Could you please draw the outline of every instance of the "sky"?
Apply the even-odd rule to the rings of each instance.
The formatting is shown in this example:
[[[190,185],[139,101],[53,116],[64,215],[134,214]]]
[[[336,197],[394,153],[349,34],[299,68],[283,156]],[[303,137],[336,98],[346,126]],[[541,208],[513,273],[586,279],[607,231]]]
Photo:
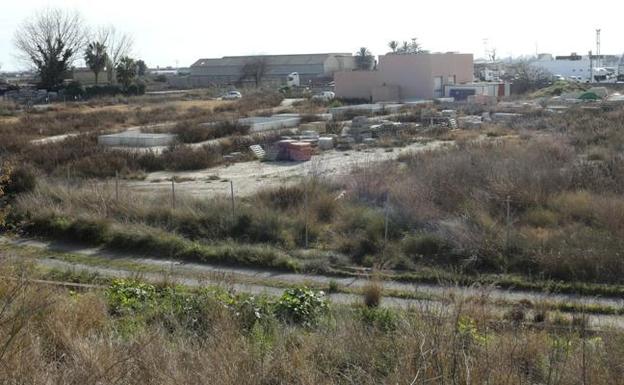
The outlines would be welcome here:
[[[232,55],[342,52],[355,53],[363,45],[376,55],[387,53],[389,40],[404,41],[416,37],[424,49],[437,52],[457,51],[474,54],[476,58],[485,56],[486,49],[496,48],[498,57],[534,55],[536,51],[564,55],[574,52],[585,54],[591,49],[595,50],[595,28],[602,29],[602,54],[624,54],[624,25],[621,21],[624,2],[620,0],[605,0],[598,2],[531,0],[516,1],[494,0],[400,1],[396,0],[370,1],[320,0],[168,0],[0,0],[0,61],[3,71],[26,69],[28,65],[16,59],[13,38],[17,26],[41,9],[46,7],[78,10],[91,27],[113,24],[119,30],[131,34],[135,41],[134,57],[144,59],[149,67],[190,66],[196,59]]]

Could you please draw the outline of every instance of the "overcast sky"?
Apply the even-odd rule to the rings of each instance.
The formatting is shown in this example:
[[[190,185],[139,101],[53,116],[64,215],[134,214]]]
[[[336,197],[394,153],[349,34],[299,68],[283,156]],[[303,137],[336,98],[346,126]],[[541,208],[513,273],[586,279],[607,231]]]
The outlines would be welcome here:
[[[58,7],[78,10],[90,25],[114,24],[118,29],[130,33],[136,39],[134,56],[144,59],[150,67],[175,65],[188,66],[198,58],[231,55],[340,52],[353,52],[365,45],[376,55],[388,52],[387,42],[393,39],[401,41],[417,37],[424,48],[433,51],[458,51],[475,54],[475,58],[484,56],[484,39],[488,39],[488,48],[496,47],[499,57],[535,54],[536,50],[555,54],[584,53],[595,48],[595,28],[602,28],[602,53],[621,55],[624,51],[623,0],[607,0],[590,2],[573,0],[565,1],[531,0],[502,1],[498,0],[407,1],[389,0],[378,1],[310,0],[174,0],[168,1],[152,0],[0,0],[0,62],[3,70],[21,69],[25,66],[14,58],[13,36],[17,25],[43,7]]]

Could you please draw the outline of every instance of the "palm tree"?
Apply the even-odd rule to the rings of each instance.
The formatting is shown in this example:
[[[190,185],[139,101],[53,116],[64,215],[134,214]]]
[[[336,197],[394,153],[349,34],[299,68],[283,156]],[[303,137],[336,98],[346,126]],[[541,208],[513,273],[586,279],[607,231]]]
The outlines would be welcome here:
[[[95,77],[95,84],[98,84],[99,73],[105,69],[108,62],[108,57],[105,45],[99,42],[90,42],[87,47],[84,58],[87,65],[94,73]]]
[[[373,67],[374,58],[370,51],[365,47],[361,47],[356,54],[355,59],[357,69],[362,70],[369,70]]]
[[[129,57],[125,57],[121,58],[118,64],[115,69],[117,80],[125,87],[123,88],[127,90],[137,74],[137,65],[135,61]]]
[[[388,43],[389,48],[391,49],[393,53],[396,53],[397,49],[399,45],[399,42],[395,40],[393,40]]]
[[[410,46],[408,42],[406,41],[404,41],[402,46],[400,50],[402,52],[400,53],[407,54],[409,52],[410,48]]]

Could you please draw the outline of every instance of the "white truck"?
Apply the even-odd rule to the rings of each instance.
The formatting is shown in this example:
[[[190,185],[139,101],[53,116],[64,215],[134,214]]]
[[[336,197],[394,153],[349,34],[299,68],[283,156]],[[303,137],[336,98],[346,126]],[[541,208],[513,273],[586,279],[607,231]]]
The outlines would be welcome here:
[[[292,72],[294,73],[289,74],[287,78],[287,86],[291,88],[298,87],[300,87],[300,77],[298,73],[296,72]]]

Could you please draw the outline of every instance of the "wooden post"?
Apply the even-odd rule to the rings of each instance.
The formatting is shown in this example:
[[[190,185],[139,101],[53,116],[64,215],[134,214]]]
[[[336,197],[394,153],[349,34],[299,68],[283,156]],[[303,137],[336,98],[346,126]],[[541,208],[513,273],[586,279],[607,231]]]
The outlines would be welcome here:
[[[234,195],[233,182],[234,181],[230,180],[231,199],[231,207],[232,223],[234,223],[235,219],[235,204]]]
[[[309,231],[308,225],[309,215],[308,193],[308,183],[306,180],[304,183],[304,199],[305,221],[305,249],[308,249],[309,241],[309,235],[308,237]]]
[[[384,239],[382,251],[381,265],[385,264],[385,254],[388,236],[388,232],[389,212],[389,192],[386,193],[386,198],[384,210],[385,211],[384,216]]]
[[[119,180],[118,173],[116,170],[115,175],[115,200],[118,201],[119,201]]]
[[[172,208],[175,209],[176,207],[175,187],[175,182],[173,176],[171,181],[172,197]]]
[[[70,167],[71,166],[67,165],[66,176],[67,192],[69,193],[71,190],[71,178]]]
[[[509,195],[506,198],[506,247],[508,251],[510,247],[511,220],[511,218],[510,201],[511,199]]]

